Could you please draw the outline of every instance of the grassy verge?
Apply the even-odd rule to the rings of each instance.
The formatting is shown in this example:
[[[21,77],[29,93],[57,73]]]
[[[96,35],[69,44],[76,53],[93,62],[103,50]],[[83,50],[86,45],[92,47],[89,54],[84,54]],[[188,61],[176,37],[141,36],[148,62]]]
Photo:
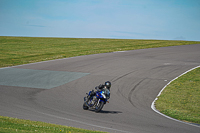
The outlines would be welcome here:
[[[104,133],[99,131],[94,131],[81,129],[70,127],[57,125],[53,124],[49,124],[47,123],[34,121],[24,120],[13,118],[0,116],[0,132],[7,133],[24,132],[22,133],[37,132],[43,132],[50,133],[48,132],[55,133]]]
[[[155,104],[156,105],[156,109],[160,111],[160,112],[169,116],[173,118],[178,119],[184,121],[200,124],[200,67],[196,69],[191,71],[175,80],[165,88],[161,95],[158,98],[158,99]]]
[[[0,36],[0,67],[14,66],[17,65],[43,61],[64,58],[85,55],[110,52],[116,51],[120,51],[140,49],[171,46],[183,45],[192,44],[199,44],[200,42],[188,41],[179,41],[157,40],[150,40],[116,39],[101,39],[79,38],[46,38],[24,37],[8,37]]]

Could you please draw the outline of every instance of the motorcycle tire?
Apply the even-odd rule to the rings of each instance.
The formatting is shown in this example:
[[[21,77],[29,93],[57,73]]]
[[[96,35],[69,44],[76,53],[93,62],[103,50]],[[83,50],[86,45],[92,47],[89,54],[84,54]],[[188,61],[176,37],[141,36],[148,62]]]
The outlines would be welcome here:
[[[88,110],[88,107],[84,101],[83,108],[84,110]]]
[[[95,112],[100,112],[102,109],[104,105],[104,102],[103,101],[99,103],[100,104],[95,107]]]

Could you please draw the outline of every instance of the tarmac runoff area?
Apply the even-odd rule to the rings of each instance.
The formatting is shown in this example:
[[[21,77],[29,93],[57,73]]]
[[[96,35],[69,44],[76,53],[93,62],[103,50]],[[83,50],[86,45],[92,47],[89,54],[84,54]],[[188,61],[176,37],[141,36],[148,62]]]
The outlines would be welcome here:
[[[35,88],[46,89],[50,89],[67,83],[80,78],[89,74],[89,73],[74,72],[58,71],[39,70],[28,69],[12,68],[6,68],[4,69],[0,69],[0,85],[13,86],[24,87]]]

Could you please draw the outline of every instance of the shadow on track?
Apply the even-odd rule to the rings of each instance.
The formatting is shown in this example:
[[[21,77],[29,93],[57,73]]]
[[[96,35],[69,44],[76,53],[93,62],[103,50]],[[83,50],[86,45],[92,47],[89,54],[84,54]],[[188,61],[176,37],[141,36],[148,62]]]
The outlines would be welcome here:
[[[87,110],[93,112],[97,113],[101,113],[104,114],[102,113],[109,114],[118,114],[123,112],[117,111],[109,111],[101,110],[100,112],[96,112],[92,109]]]
[[[105,113],[116,114],[123,113],[119,111],[106,111],[102,110],[99,112],[97,113]]]

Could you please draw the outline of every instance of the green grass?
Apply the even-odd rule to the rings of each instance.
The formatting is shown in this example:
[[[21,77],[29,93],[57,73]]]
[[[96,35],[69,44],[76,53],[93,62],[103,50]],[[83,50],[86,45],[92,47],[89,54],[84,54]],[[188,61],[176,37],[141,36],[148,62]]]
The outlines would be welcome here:
[[[156,105],[156,109],[160,111],[160,112],[169,116],[176,119],[189,122],[200,124],[200,67],[196,69],[191,71],[175,80],[165,88],[161,95],[158,98],[155,105]]]
[[[146,40],[124,39],[101,39],[79,38],[47,38],[25,37],[8,37],[0,36],[0,67],[5,67],[31,63],[43,61],[50,60],[65,58],[84,55],[103,53],[111,52],[116,51],[122,51],[140,49],[171,46],[183,45],[192,44],[199,44],[200,42],[188,41],[179,41],[157,40]]]
[[[3,133],[10,133],[21,132],[26,133],[35,132],[50,133],[48,132],[55,133],[102,133],[104,132],[96,131],[87,130],[76,128],[70,127],[58,125],[41,122],[35,121],[24,120],[13,118],[8,117],[0,116],[0,132]]]

